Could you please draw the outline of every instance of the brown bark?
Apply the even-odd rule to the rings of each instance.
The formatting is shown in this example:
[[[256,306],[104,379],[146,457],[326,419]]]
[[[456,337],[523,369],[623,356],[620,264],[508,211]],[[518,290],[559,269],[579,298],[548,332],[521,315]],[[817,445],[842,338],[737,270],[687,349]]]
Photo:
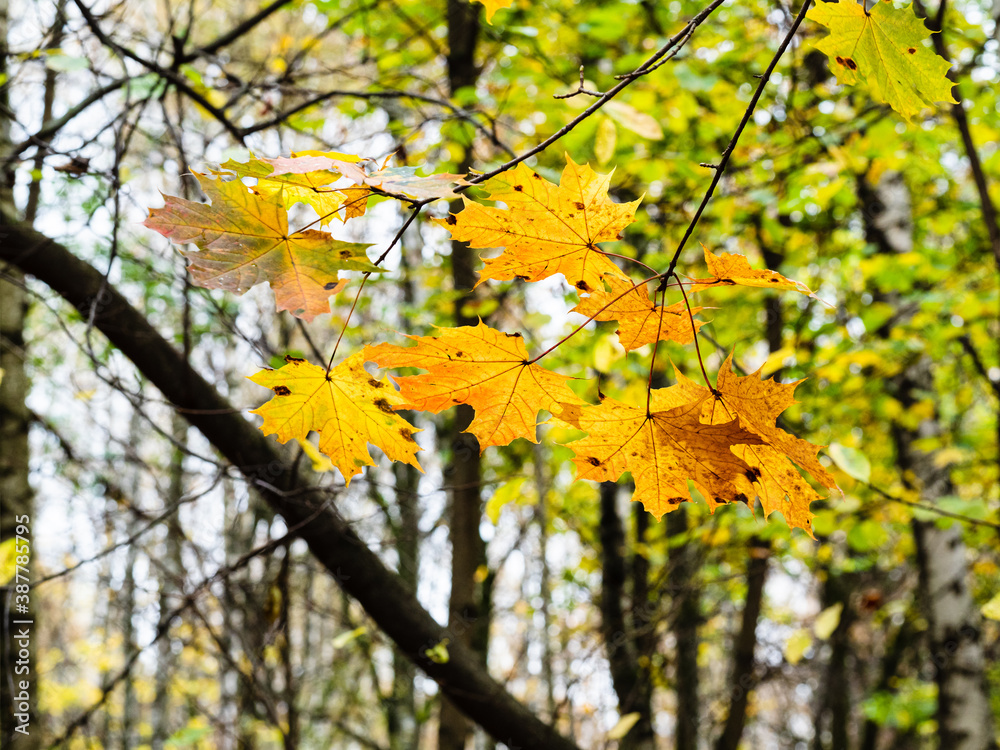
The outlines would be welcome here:
[[[699,641],[697,629],[700,622],[699,590],[694,580],[697,567],[694,550],[691,543],[685,542],[669,547],[670,587],[673,593],[672,602],[675,615],[672,630],[676,645],[676,664],[674,689],[677,703],[677,723],[675,747],[679,750],[696,750],[698,744],[699,724],[699,676],[697,658]],[[687,512],[683,505],[667,515],[667,532],[669,537],[686,536],[688,529]]]
[[[482,663],[486,663],[489,624],[488,597],[483,580],[477,580],[477,573],[486,563],[486,548],[479,531],[482,516],[480,447],[475,437],[464,432],[473,418],[472,408],[464,404],[457,410],[452,437],[452,460],[445,474],[451,487],[449,514],[449,537],[451,548],[451,590],[449,598],[449,628],[451,640],[473,649]],[[447,63],[449,90],[453,95],[461,88],[474,85],[479,74],[474,61],[479,35],[479,5],[460,0],[447,0],[448,52]],[[455,302],[455,326],[475,325],[478,319],[465,313],[464,308],[471,298],[476,279],[474,254],[465,243],[454,241],[450,244],[453,288],[462,292]],[[468,720],[451,701],[443,699],[439,711],[438,750],[464,750],[471,730]],[[471,162],[471,154],[468,148],[459,172],[466,172]],[[461,203],[456,203],[451,210],[459,211]]]
[[[755,652],[757,641],[756,631],[762,608],[764,587],[770,553],[770,543],[756,538],[750,541],[747,571],[747,590],[740,630],[734,647],[729,708],[723,731],[715,745],[716,750],[737,750],[745,725],[749,694],[758,680],[755,674]]]
[[[645,750],[654,746],[654,735],[651,712],[651,684],[648,670],[640,666],[640,657],[651,658],[653,638],[649,634],[646,601],[648,597],[647,564],[644,558],[634,555],[630,571],[626,563],[626,542],[625,527],[618,508],[619,485],[605,481],[600,487],[600,535],[602,570],[601,605],[602,631],[614,689],[617,696],[620,716],[638,712],[639,719],[619,742],[619,750]],[[625,603],[628,599],[628,585],[631,579],[632,617],[627,617]],[[647,522],[644,517],[637,525],[640,531]],[[638,511],[645,515],[645,510],[637,505]]]

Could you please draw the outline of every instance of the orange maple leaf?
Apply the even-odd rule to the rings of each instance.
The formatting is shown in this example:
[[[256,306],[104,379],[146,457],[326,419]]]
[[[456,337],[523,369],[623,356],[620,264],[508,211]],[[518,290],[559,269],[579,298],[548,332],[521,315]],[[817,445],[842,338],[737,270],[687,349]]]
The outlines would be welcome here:
[[[587,432],[589,436],[568,444],[576,454],[574,461],[578,468],[578,478],[615,482],[625,471],[631,472],[635,485],[634,498],[658,519],[690,498],[687,481],[692,481],[713,509],[720,504],[736,501],[747,502],[753,491],[748,475],[751,467],[733,452],[734,447],[762,442],[760,437],[743,428],[737,418],[718,424],[705,424],[700,417],[706,398],[677,405],[676,392],[657,388],[650,395],[650,411],[605,397],[599,405],[566,405],[557,415],[558,419]]]
[[[281,443],[294,439],[306,439],[311,430],[320,434],[319,448],[341,472],[347,483],[367,465],[375,465],[367,449],[367,443],[375,444],[392,460],[405,462],[420,469],[416,454],[420,449],[413,436],[419,430],[393,411],[402,404],[402,399],[390,383],[373,378],[364,368],[365,358],[359,351],[328,372],[323,368],[300,359],[288,357],[285,365],[276,370],[264,370],[248,378],[255,383],[271,389],[275,397],[252,412],[265,418],[260,429],[267,435],[274,434]]]
[[[693,339],[692,316],[704,308],[692,307],[690,316],[684,301],[665,307],[656,307],[651,299],[645,284],[635,285],[629,280],[611,276],[606,281],[611,291],[595,290],[583,297],[573,311],[600,321],[618,320],[620,325],[617,332],[622,346],[628,351],[662,340],[669,340],[684,344],[690,343]],[[694,325],[699,328],[705,323],[694,320]]]
[[[522,163],[513,170],[493,178],[483,184],[491,200],[504,202],[508,208],[485,207],[464,197],[464,210],[444,220],[455,240],[468,242],[475,248],[505,247],[505,251],[498,257],[487,258],[477,286],[488,279],[500,280],[517,278],[526,281],[536,281],[561,273],[571,285],[582,291],[600,290],[602,280],[609,277],[625,278],[625,274],[597,247],[597,243],[616,240],[623,229],[632,222],[639,200],[621,204],[612,202],[607,194],[611,175],[598,175],[587,165],[578,165],[568,156],[559,186],[550,183]]]
[[[820,447],[788,433],[776,425],[777,417],[795,402],[793,395],[798,382],[786,384],[761,379],[759,370],[748,376],[737,376],[732,370],[732,355],[720,366],[715,393],[677,372],[678,384],[672,387],[679,399],[704,399],[701,417],[705,423],[717,425],[739,417],[740,424],[760,438],[761,443],[737,447],[733,449],[751,468],[755,485],[765,516],[780,510],[789,526],[802,528],[811,535],[811,520],[813,515],[808,506],[820,496],[794,466],[793,462],[806,471],[825,488],[839,491],[836,481],[817,459]]]
[[[396,378],[404,404],[398,408],[409,408],[436,413],[459,404],[470,404],[475,410],[475,416],[467,430],[476,436],[482,450],[491,445],[506,445],[520,436],[536,443],[537,414],[541,410],[553,411],[561,403],[583,403],[566,385],[568,378],[531,363],[520,334],[507,334],[488,327],[481,322],[476,326],[440,329],[440,335],[435,337],[407,336],[418,343],[411,348],[386,344],[366,347],[364,356],[384,368],[415,367],[427,370],[426,374]]]
[[[365,252],[368,245],[338,241],[326,232],[310,230],[290,234],[286,209],[277,197],[265,198],[238,180],[224,181],[197,174],[198,180],[212,204],[204,204],[168,196],[163,209],[151,209],[144,224],[179,244],[194,243],[201,252],[180,251],[191,261],[189,268],[195,285],[243,294],[258,283],[269,282],[274,292],[278,310],[290,310],[293,315],[308,320],[330,311],[329,298],[337,286],[338,270],[381,272],[368,259]]]
[[[795,291],[812,297],[813,293],[805,284],[789,279],[777,272],[765,269],[761,270],[753,269],[745,255],[724,253],[720,255],[716,255],[703,246],[706,263],[711,277],[702,279],[692,279],[693,285],[688,289],[695,292],[714,287],[736,285]]]

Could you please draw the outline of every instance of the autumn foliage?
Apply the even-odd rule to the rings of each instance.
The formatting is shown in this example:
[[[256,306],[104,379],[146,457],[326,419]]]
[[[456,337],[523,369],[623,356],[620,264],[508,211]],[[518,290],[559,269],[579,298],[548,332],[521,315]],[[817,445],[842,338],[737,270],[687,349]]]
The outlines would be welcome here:
[[[811,532],[810,504],[820,497],[813,484],[835,491],[838,485],[817,458],[818,448],[779,427],[780,414],[792,404],[795,385],[734,373],[732,356],[721,366],[715,382],[696,383],[677,371],[675,385],[649,390],[644,401],[630,404],[604,397],[598,405],[585,402],[567,386],[568,378],[539,363],[555,346],[532,357],[520,332],[497,331],[481,322],[476,326],[440,329],[434,336],[410,336],[413,347],[382,342],[325,367],[297,360],[250,377],[273,392],[272,400],[254,412],[264,417],[263,430],[284,442],[319,433],[319,446],[348,481],[372,461],[366,444],[378,446],[389,458],[418,466],[415,428],[395,413],[400,410],[439,412],[464,403],[476,411],[469,428],[483,450],[522,438],[535,442],[539,413],[587,434],[572,443],[579,478],[613,482],[630,472],[637,500],[658,518],[691,498],[690,485],[714,508],[723,503],[760,501],[766,516],[779,510],[789,525]],[[514,280],[530,283],[561,275],[580,297],[572,311],[598,321],[617,321],[620,344],[629,352],[651,345],[654,362],[658,342],[696,343],[704,306],[692,305],[687,296],[723,286],[744,286],[812,294],[806,286],[770,270],[753,268],[746,256],[703,250],[708,277],[688,278],[673,270],[634,279],[600,244],[617,240],[634,219],[640,200],[618,203],[608,195],[612,179],[568,158],[558,186],[517,160],[487,181],[448,174],[427,176],[346,154],[311,152],[284,158],[230,162],[198,179],[211,205],[168,197],[165,208],[152,210],[145,224],[179,243],[193,243],[199,249],[186,252],[194,284],[241,293],[259,283],[270,283],[279,308],[308,321],[329,310],[329,297],[343,288],[340,271],[378,272],[386,254],[372,262],[363,244],[344,242],[313,225],[291,232],[286,211],[301,202],[315,209],[320,227],[362,216],[372,196],[394,197],[420,207],[431,200],[462,198],[462,210],[439,221],[455,239],[476,248],[502,250],[485,256],[478,283]],[[934,101],[952,101],[946,63],[923,45],[926,35],[911,12],[878,4],[870,14],[852,0],[816,6],[808,16],[831,31],[817,46],[828,54],[842,84],[866,81],[873,95],[909,118]],[[366,360],[388,369],[417,368],[425,372],[395,377],[397,388],[368,374]],[[507,3],[486,1],[490,17]],[[467,188],[475,182],[483,198],[469,198]],[[581,325],[570,336],[587,334]]]

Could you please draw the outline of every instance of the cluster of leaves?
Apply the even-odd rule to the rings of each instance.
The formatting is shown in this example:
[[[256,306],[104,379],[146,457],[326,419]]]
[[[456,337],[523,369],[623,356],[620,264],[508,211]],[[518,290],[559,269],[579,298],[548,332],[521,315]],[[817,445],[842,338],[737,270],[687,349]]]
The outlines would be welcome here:
[[[585,402],[567,386],[568,378],[537,363],[563,342],[531,358],[520,334],[498,331],[480,322],[477,326],[440,329],[436,336],[412,337],[416,346],[380,344],[352,354],[334,368],[291,358],[279,369],[262,371],[250,379],[274,392],[272,400],[255,411],[264,418],[262,430],[284,442],[318,432],[321,449],[348,481],[373,461],[366,445],[377,445],[390,458],[419,467],[414,427],[396,413],[405,409],[437,413],[463,403],[476,412],[469,427],[483,450],[522,438],[535,442],[539,411],[549,411],[553,420],[587,433],[572,443],[579,478],[613,482],[630,471],[637,499],[658,518],[689,498],[690,482],[713,509],[720,504],[759,498],[766,515],[781,511],[789,525],[811,532],[810,503],[819,496],[799,470],[829,490],[838,486],[816,457],[819,449],[778,427],[779,415],[792,404],[795,385],[734,374],[731,357],[722,365],[715,383],[697,384],[678,372],[675,386],[647,390],[645,404],[629,404],[602,396],[598,406]],[[329,310],[329,297],[345,287],[339,271],[377,272],[386,253],[372,263],[363,244],[338,241],[328,232],[307,227],[291,234],[286,211],[296,203],[306,203],[318,213],[320,225],[362,216],[372,194],[416,202],[455,197],[470,185],[459,175],[418,176],[413,169],[378,168],[374,161],[344,154],[309,152],[286,158],[228,162],[199,180],[211,206],[170,197],[164,209],[152,210],[146,224],[176,242],[196,244],[198,251],[185,251],[195,284],[240,293],[264,281],[274,289],[278,309],[308,320]],[[754,270],[745,256],[704,252],[710,276],[691,280],[671,271],[634,282],[599,245],[616,239],[634,219],[639,200],[618,204],[609,197],[610,178],[568,159],[558,186],[521,163],[481,184],[486,198],[476,202],[463,193],[464,210],[441,221],[454,239],[478,248],[503,248],[502,254],[485,259],[479,283],[517,279],[530,284],[559,274],[581,295],[574,311],[592,320],[617,321],[620,344],[629,352],[664,341],[696,345],[702,307],[692,307],[686,295],[715,287],[739,285],[812,294],[808,288],[773,271]],[[866,80],[872,93],[909,119],[931,101],[952,101],[945,63],[924,46],[924,34],[913,14],[879,4],[871,13],[850,0],[813,8],[811,17],[832,31],[819,47],[830,56],[843,84]],[[384,368],[419,368],[426,373],[396,377],[400,390],[364,370],[368,360]],[[667,306],[666,295],[674,288],[683,298]],[[491,14],[503,3],[487,3]]]

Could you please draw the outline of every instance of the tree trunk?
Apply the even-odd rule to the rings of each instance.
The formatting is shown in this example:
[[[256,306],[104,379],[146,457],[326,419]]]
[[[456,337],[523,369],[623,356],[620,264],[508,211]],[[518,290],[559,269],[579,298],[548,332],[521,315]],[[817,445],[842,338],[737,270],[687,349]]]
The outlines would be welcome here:
[[[929,655],[938,689],[937,721],[940,746],[952,750],[983,750],[994,747],[993,722],[986,685],[985,658],[978,613],[967,584],[969,574],[966,549],[959,524],[944,530],[932,522],[913,520],[912,527],[917,549],[922,611],[928,622]],[[888,172],[874,188],[862,178],[858,195],[866,206],[865,226],[868,239],[884,253],[905,253],[913,248],[910,194],[901,174]],[[931,505],[954,492],[948,463],[939,461],[934,451],[927,452],[917,447],[917,440],[942,436],[944,429],[936,413],[922,420],[915,430],[897,422],[892,428],[900,474],[908,485],[921,493],[921,503]],[[893,379],[894,395],[906,411],[922,398],[922,393],[933,392],[933,361],[925,353],[916,357]],[[885,295],[886,301],[895,302],[893,295]]]
[[[750,540],[747,573],[747,590],[740,631],[734,647],[729,708],[723,731],[715,745],[716,750],[737,750],[744,729],[747,712],[749,694],[757,682],[755,671],[756,630],[762,607],[764,587],[770,554],[770,543],[758,538]]]
[[[639,719],[628,733],[619,742],[619,750],[645,750],[654,746],[648,680],[640,666],[635,629],[626,621],[625,608],[627,575],[625,554],[626,546],[624,526],[618,508],[619,486],[611,482],[603,482],[600,487],[600,536],[602,563],[601,611],[602,615],[602,632],[609,663],[613,686],[618,699],[620,716],[638,712]]]
[[[675,694],[677,706],[675,747],[679,750],[697,750],[699,727],[699,677],[697,659],[699,642],[697,629],[700,622],[699,590],[694,580],[697,568],[694,550],[690,542],[686,541],[678,545],[670,544],[669,551],[670,585],[674,617],[672,629],[676,646]],[[682,505],[667,515],[667,535],[672,538],[686,535],[688,531],[687,509]]]
[[[485,545],[478,530],[482,517],[480,448],[475,436],[463,432],[472,420],[474,410],[463,404],[457,410],[452,441],[452,460],[446,474],[448,484],[452,485],[449,514],[449,536],[452,554],[448,628],[452,637],[475,651],[485,664],[489,622],[483,579],[477,582],[477,573],[486,563]],[[448,0],[447,5],[449,51],[447,61],[449,88],[452,96],[461,88],[475,85],[479,73],[474,63],[479,34],[479,5],[460,0]],[[454,289],[463,293],[455,300],[455,326],[475,325],[478,319],[465,313],[463,308],[472,298],[471,290],[475,285],[475,255],[465,243],[453,241],[451,245],[452,274]],[[469,722],[451,701],[443,698],[439,714],[438,750],[464,750],[471,728]],[[472,160],[468,147],[459,172],[467,170]],[[462,204],[455,201],[450,210],[459,211]]]

